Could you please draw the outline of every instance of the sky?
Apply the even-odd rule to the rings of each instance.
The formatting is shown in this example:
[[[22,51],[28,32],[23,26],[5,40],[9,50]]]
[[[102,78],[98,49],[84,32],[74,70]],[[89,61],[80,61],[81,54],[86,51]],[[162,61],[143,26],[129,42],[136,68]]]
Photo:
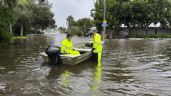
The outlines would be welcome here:
[[[94,1],[96,0],[49,0],[50,3],[52,3],[52,9],[51,9],[54,14],[55,14],[54,18],[56,22],[56,24],[58,27],[63,26],[61,27],[65,27],[67,26],[66,22],[66,18],[70,15],[72,15],[73,16],[75,20],[77,20],[81,18],[88,17],[90,17],[91,12],[89,11],[94,8]]]

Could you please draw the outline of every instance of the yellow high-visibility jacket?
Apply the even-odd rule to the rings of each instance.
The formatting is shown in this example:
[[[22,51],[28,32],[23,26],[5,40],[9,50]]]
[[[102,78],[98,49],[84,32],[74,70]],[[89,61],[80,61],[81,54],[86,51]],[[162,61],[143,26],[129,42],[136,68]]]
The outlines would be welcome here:
[[[92,52],[97,53],[101,53],[102,52],[102,48],[101,35],[97,33],[96,33],[93,38],[93,48],[96,49]]]
[[[71,40],[70,42],[67,38],[65,39],[61,42],[62,47],[61,45],[61,53],[63,53],[75,55],[79,55],[80,54],[79,51],[73,50],[73,44]]]

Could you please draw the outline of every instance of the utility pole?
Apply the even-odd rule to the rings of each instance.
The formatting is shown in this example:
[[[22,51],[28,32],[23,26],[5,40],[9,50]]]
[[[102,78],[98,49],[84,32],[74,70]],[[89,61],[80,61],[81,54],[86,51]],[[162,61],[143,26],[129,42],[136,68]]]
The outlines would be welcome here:
[[[105,38],[106,28],[107,24],[106,17],[106,0],[103,0],[103,25],[102,23],[103,27],[102,38],[103,41]]]

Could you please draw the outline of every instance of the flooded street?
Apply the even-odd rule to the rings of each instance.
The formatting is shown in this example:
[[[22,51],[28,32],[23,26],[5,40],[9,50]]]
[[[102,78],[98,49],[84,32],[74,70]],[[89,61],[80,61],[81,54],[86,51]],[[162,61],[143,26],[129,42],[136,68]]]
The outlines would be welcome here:
[[[52,42],[60,46],[60,41],[65,38],[64,34],[52,35],[30,35],[27,39],[17,40],[11,45],[7,47],[0,48],[0,96],[52,96],[171,96],[171,40],[126,40],[122,39],[118,40],[106,40],[104,44],[103,56],[102,58],[101,67],[98,67],[96,63],[88,61],[75,66],[63,65],[54,68],[49,66],[44,62],[43,57],[39,54]],[[81,42],[89,40],[89,38],[83,37],[77,37],[73,37],[73,41],[76,45]]]

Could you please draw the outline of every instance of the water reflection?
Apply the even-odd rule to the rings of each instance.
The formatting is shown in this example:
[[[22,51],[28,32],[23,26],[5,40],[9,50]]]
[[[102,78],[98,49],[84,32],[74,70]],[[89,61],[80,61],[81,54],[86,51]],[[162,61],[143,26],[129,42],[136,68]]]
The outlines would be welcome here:
[[[61,87],[66,88],[70,86],[70,81],[69,80],[71,79],[69,79],[71,75],[71,73],[67,70],[62,70],[58,68],[51,68],[47,77],[46,77],[48,80],[57,82],[57,85],[55,86],[63,86]]]
[[[101,83],[101,73],[102,75],[101,69],[102,71],[101,67],[101,63],[98,63],[96,68],[95,69],[95,73],[94,71],[93,75],[92,79],[93,77],[92,84],[91,83],[90,88],[91,86],[92,96],[99,96],[100,95],[99,91],[100,93],[100,89],[101,85],[100,87]]]
[[[62,87],[69,87],[71,83],[70,79],[71,73],[69,71],[65,70],[63,74],[61,76],[61,80],[60,78],[59,85],[60,83]]]

